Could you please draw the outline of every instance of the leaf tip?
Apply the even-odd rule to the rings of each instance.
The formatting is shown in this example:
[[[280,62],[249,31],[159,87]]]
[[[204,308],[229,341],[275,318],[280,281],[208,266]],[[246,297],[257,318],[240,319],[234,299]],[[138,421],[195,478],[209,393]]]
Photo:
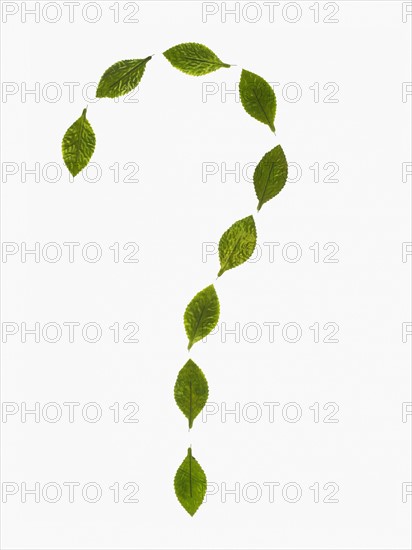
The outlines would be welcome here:
[[[68,169],[70,173],[73,177],[76,177],[80,171],[81,170],[76,171],[69,168]]]

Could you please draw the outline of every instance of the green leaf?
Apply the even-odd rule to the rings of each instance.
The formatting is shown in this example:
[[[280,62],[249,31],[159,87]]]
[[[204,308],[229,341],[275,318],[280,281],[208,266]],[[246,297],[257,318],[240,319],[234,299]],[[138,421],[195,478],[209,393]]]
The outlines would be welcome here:
[[[242,264],[252,255],[256,245],[256,228],[253,216],[249,216],[234,223],[222,236],[219,243],[219,256],[221,268],[218,273],[218,278],[226,271]]]
[[[65,134],[62,141],[62,153],[63,159],[68,169],[73,176],[76,176],[88,163],[93,154],[95,148],[96,140],[94,132],[89,122],[86,117],[87,108],[83,110],[81,117],[76,120],[68,129]]]
[[[286,183],[288,172],[288,165],[282,147],[279,145],[264,155],[256,167],[253,178],[256,195],[259,200],[258,207],[258,212],[262,205],[277,195],[282,189]]]
[[[96,93],[96,97],[100,98],[104,97],[113,98],[121,96],[126,94],[133,90],[139,83],[143,75],[147,62],[152,58],[150,56],[144,59],[137,59],[118,61],[107,69],[102,76],[99,82]]]
[[[206,476],[203,470],[192,454],[190,447],[186,457],[178,469],[174,479],[174,483],[175,493],[180,503],[191,516],[195,514],[199,507],[203,502],[207,487],[207,481]]]
[[[269,83],[259,76],[246,70],[242,70],[241,77],[239,85],[240,97],[243,106],[247,113],[259,121],[268,125],[273,132],[275,131],[274,122],[276,111],[276,98],[273,90]]]
[[[174,67],[187,74],[197,76],[208,74],[221,68],[230,68],[229,64],[224,63],[217,57],[215,53],[205,46],[197,43],[183,43],[170,48],[163,54]]]
[[[174,394],[177,405],[189,421],[189,428],[192,428],[194,419],[201,411],[205,405],[208,397],[208,384],[204,374],[200,368],[190,358],[178,374],[174,389]]]
[[[214,286],[210,285],[195,295],[187,307],[184,314],[184,324],[186,333],[189,340],[188,349],[190,350],[193,344],[205,337],[211,332],[218,322],[220,310],[219,301]]]

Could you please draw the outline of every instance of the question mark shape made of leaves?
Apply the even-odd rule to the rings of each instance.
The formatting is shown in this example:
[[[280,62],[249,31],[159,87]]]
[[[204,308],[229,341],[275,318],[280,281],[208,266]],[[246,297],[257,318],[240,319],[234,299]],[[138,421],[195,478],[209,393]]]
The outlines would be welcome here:
[[[229,270],[241,265],[250,258],[256,246],[257,235],[254,217],[251,215],[237,221],[224,232],[219,242],[219,252],[220,268],[217,274],[218,278]],[[220,313],[219,300],[214,286],[210,285],[196,294],[188,305],[184,313],[184,326],[188,339],[188,351],[197,342],[206,337],[217,325]],[[202,370],[189,358],[178,374],[174,389],[175,402],[188,420],[189,430],[208,399],[208,383]],[[241,103],[248,114],[275,131],[276,98],[272,87],[262,77],[243,69],[239,85]],[[62,155],[69,172],[75,176],[87,166],[95,150],[96,140],[94,132],[87,118],[87,109],[84,109],[81,116],[67,129],[62,142]],[[258,201],[257,210],[281,191],[287,181],[288,167],[282,147],[278,145],[266,153],[256,166],[253,177],[254,188]],[[96,98],[116,98],[128,93],[137,87],[152,56],[141,59],[122,60],[111,65],[101,77],[96,92]],[[190,447],[174,478],[175,493],[180,503],[191,516],[195,514],[205,497],[207,485],[206,475],[193,455]],[[222,68],[231,68],[229,64],[223,62],[206,46],[196,43],[183,43],[172,47],[163,54],[173,67],[189,75],[202,76]]]

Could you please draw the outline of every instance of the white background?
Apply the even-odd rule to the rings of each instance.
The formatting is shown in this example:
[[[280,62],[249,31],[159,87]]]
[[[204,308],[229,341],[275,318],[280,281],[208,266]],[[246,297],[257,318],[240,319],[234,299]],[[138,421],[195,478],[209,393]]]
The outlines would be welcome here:
[[[313,1],[275,7],[273,22],[265,3],[239,3],[238,21],[219,3],[173,2],[101,3],[100,21],[89,23],[78,7],[72,23],[66,7],[57,22],[55,3],[24,22],[22,2],[2,26],[3,132],[2,161],[18,171],[2,179],[2,241],[17,244],[18,253],[3,257],[3,323],[17,323],[20,330],[3,345],[2,402],[17,404],[18,413],[2,417],[2,480],[19,489],[2,504],[3,549],[410,549],[410,496],[402,501],[402,484],[410,483],[410,415],[402,420],[402,404],[410,402],[410,337],[402,341],[402,323],[410,323],[408,280],[412,256],[402,263],[402,243],[409,241],[410,176],[402,182],[402,163],[410,162],[410,95],[402,99],[402,82],[410,82],[410,21],[402,22],[402,1],[339,2],[334,24],[322,21],[332,9],[319,2],[319,23],[314,23]],[[211,415],[198,417],[191,432],[173,400],[173,382],[189,355],[181,315],[194,294],[216,280],[218,256],[202,257],[202,243],[215,242],[234,221],[255,212],[257,204],[252,183],[229,174],[223,183],[220,168],[255,162],[280,142],[289,161],[301,165],[300,181],[288,182],[281,194],[263,207],[256,220],[261,257],[225,274],[215,283],[221,305],[220,330],[189,353],[208,376]],[[84,89],[116,61],[153,54],[133,102],[87,101]],[[103,173],[96,183],[79,174],[72,183],[61,159],[61,137],[86,106],[98,141],[93,159]],[[275,84],[277,99],[276,134],[247,115],[232,93],[243,66]],[[176,501],[172,479],[190,444],[215,491],[192,519]],[[189,41],[204,43],[234,67],[196,78],[176,71],[160,53],[173,45]],[[21,323],[55,323],[65,331],[55,344],[29,336],[22,344]],[[56,264],[30,255],[22,262],[22,242],[32,249],[35,244],[60,243],[64,255]],[[103,338],[95,344],[84,341],[79,330],[71,344],[63,322],[100,323]],[[24,403],[31,407],[57,402],[64,414],[57,423],[20,414]],[[56,504],[29,494],[22,503],[23,482],[30,488],[55,482],[64,492]],[[138,323],[138,343],[113,343],[112,324]],[[114,262],[110,245],[138,242],[138,263]],[[137,503],[113,502],[113,483],[138,483]],[[60,165],[62,173],[53,183],[50,176],[22,175],[23,162],[29,168]],[[139,182],[114,182],[112,165],[120,164],[120,181],[126,176],[125,163],[137,163]],[[102,259],[94,264],[82,259],[81,246],[92,241],[102,246]],[[82,405],[96,401],[102,409],[102,419],[92,424],[81,416]],[[91,481],[101,486],[102,498],[94,504],[82,498],[81,487]],[[294,263],[281,256],[284,244],[297,242],[303,257]],[[303,335],[295,344],[281,336],[286,323],[298,323]],[[137,423],[123,423],[126,402],[138,403]],[[324,343],[326,322],[339,325],[338,343]],[[337,263],[324,263],[324,244],[338,243]],[[324,503],[327,482],[338,484],[337,503]],[[324,182],[326,162],[338,164],[337,182]],[[202,182],[202,163],[216,163],[220,172]],[[335,423],[324,423],[326,402],[338,404]],[[281,496],[286,483],[301,487],[301,499],[292,504],[294,489]],[[81,483],[70,504],[64,482]],[[73,423],[69,423],[66,402],[79,402]],[[64,242],[80,242],[71,264]],[[293,401],[301,408],[301,419],[291,422],[295,410],[283,406]],[[121,422],[114,422],[111,406],[120,402]],[[329,103],[323,100],[336,87],[323,89],[331,81],[340,88]],[[241,409],[237,418],[220,413],[236,405]],[[268,322],[278,323],[273,343],[269,339]],[[229,330],[239,326],[240,338],[224,333],[223,322]],[[320,325],[320,343],[314,343],[313,323]],[[313,163],[320,164],[320,182],[314,182]],[[314,422],[313,403],[320,404],[320,422]],[[320,261],[315,263],[312,245],[320,244]],[[272,423],[267,402],[278,402]],[[272,262],[266,243],[278,243]],[[73,98],[69,98],[67,82],[77,82]],[[314,483],[320,486],[320,503],[314,503]],[[271,503],[267,484],[278,483]],[[138,23],[123,22],[134,10]],[[24,93],[38,84],[38,97]],[[202,96],[204,82],[215,95]],[[93,5],[85,16],[95,19]],[[120,22],[113,22],[117,4]],[[225,486],[239,493],[225,495]]]

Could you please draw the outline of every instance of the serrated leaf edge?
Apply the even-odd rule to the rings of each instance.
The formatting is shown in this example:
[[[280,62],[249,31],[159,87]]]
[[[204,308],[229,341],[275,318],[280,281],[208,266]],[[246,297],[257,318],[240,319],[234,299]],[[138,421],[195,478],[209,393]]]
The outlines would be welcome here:
[[[288,165],[287,160],[282,147],[279,143],[277,146],[276,146],[266,153],[265,153],[256,166],[254,174],[255,174],[258,165],[262,162],[264,158],[277,148],[280,148],[285,159],[286,167],[286,179],[285,183],[279,191],[275,196],[277,196],[285,187],[287,182],[288,172]],[[256,187],[254,182],[255,195],[258,200],[258,204],[257,211],[260,211],[263,205],[271,199],[266,200],[260,199],[257,194]],[[263,196],[264,196],[271,173],[273,169],[273,163],[272,163],[269,175],[266,181],[264,189]],[[253,178],[254,181],[254,175]],[[274,198],[276,197],[271,197]]]
[[[169,63],[176,69],[182,72],[187,75],[192,76],[206,76],[207,72],[205,75],[194,75],[184,70],[180,67],[176,66],[169,58],[167,54],[176,47],[188,44],[199,46],[204,48],[210,51],[216,57],[218,61],[214,62],[200,59],[192,58],[190,59],[203,63],[216,64],[216,69],[208,72],[213,72],[221,68],[230,68],[232,65],[222,62],[215,52],[208,47],[202,44],[195,42],[184,42],[186,43],[181,43],[171,47],[164,51],[163,54]]]
[[[270,128],[273,133],[275,133],[275,129],[274,122],[269,119],[254,90],[253,90],[256,100],[263,114],[267,121],[268,122],[264,122],[258,119],[253,115],[249,113],[243,100],[241,92],[239,94],[242,106],[247,114],[259,122],[266,125]],[[266,84],[270,85],[263,77],[245,69],[242,70],[240,81],[241,81],[243,73],[248,73],[258,77],[263,80]],[[276,96],[274,92],[273,92],[275,99],[275,110],[276,108]]]
[[[183,320],[184,321],[186,314],[186,312],[191,304],[196,298],[196,297],[202,293],[207,289],[211,287],[216,297],[218,305],[218,319],[220,318],[220,302],[215,288],[213,284],[211,284],[206,287],[197,293],[190,301],[186,308],[184,313]],[[187,336],[189,340],[188,349],[189,350],[193,347],[194,343],[197,343],[198,339],[196,342],[193,342],[194,336],[192,340],[190,340],[186,330],[185,321],[184,323],[185,331]],[[212,327],[208,333],[209,334],[214,329],[218,322],[218,320],[217,320],[216,324]],[[198,322],[196,327],[195,334],[195,336],[199,327],[199,322]],[[206,307],[203,307],[201,315],[201,317],[205,308]]]
[[[185,460],[189,457],[190,482],[190,486],[192,485],[191,462],[193,460],[195,461],[202,472],[206,480],[206,489],[207,487],[207,477],[203,468],[195,457],[193,456],[191,447],[189,447],[187,453],[186,457],[184,458],[182,462],[179,466],[175,474],[174,479],[174,486],[176,498],[184,509],[192,518],[204,501],[204,496],[202,501],[193,513],[187,510],[181,501],[176,491],[176,478],[179,471],[181,467]],[[204,480],[198,480],[202,482]]]
[[[222,275],[227,271],[236,267],[238,267],[247,261],[253,253],[254,248],[248,258],[243,262],[237,266],[226,268],[226,266],[235,249],[237,244],[241,237],[239,237],[229,256],[229,257],[226,261],[224,266],[221,266],[217,276],[218,278]],[[235,222],[223,233],[219,242],[219,260],[220,258],[220,243],[224,235],[234,227],[238,223],[250,218],[252,219],[255,238],[257,239],[257,233],[255,221],[253,215],[250,215]],[[255,246],[256,248],[256,243]]]
[[[99,81],[96,91],[96,98],[104,98],[115,99],[116,97],[120,97],[129,93],[136,88],[139,84],[144,74],[146,67],[147,63],[151,60],[153,56],[148,56],[147,58],[141,59],[134,59],[120,60],[114,63],[105,70]],[[102,95],[99,92],[100,87],[101,89],[102,82],[107,73],[110,69],[116,65],[121,62],[125,62],[126,61],[140,61],[140,64],[136,65],[120,78],[112,85],[116,84],[122,80],[128,75],[135,71],[143,65],[142,75],[139,81],[134,88],[118,95],[113,97],[112,96]]]
[[[196,416],[196,417],[192,418],[192,406],[190,403],[190,413],[188,418],[185,413],[178,403],[176,396],[176,388],[177,384],[180,374],[185,367],[189,364],[193,364],[203,377],[204,381],[206,385],[206,393],[207,391],[206,400],[207,401],[209,394],[209,385],[206,377],[203,371],[193,360],[189,358],[187,362],[183,366],[178,373],[175,384],[174,389],[174,396],[176,404],[184,416],[188,419],[189,425],[189,429],[193,428],[193,423],[195,419],[204,407],[204,405]]]
[[[96,138],[95,133],[92,126],[87,118],[87,107],[85,107],[82,112],[81,116],[72,123],[66,131],[62,139],[61,146],[61,152],[64,163],[67,168],[72,176],[75,177],[89,164],[90,160],[94,153],[96,145]],[[82,122],[81,126],[81,130],[76,144],[80,144],[85,125],[84,122],[87,122],[89,125],[94,138],[93,147],[88,161],[86,165],[75,173],[70,169],[66,162],[63,148],[66,135],[68,132],[78,121]],[[75,163],[78,164],[79,147],[76,147],[76,159]]]

